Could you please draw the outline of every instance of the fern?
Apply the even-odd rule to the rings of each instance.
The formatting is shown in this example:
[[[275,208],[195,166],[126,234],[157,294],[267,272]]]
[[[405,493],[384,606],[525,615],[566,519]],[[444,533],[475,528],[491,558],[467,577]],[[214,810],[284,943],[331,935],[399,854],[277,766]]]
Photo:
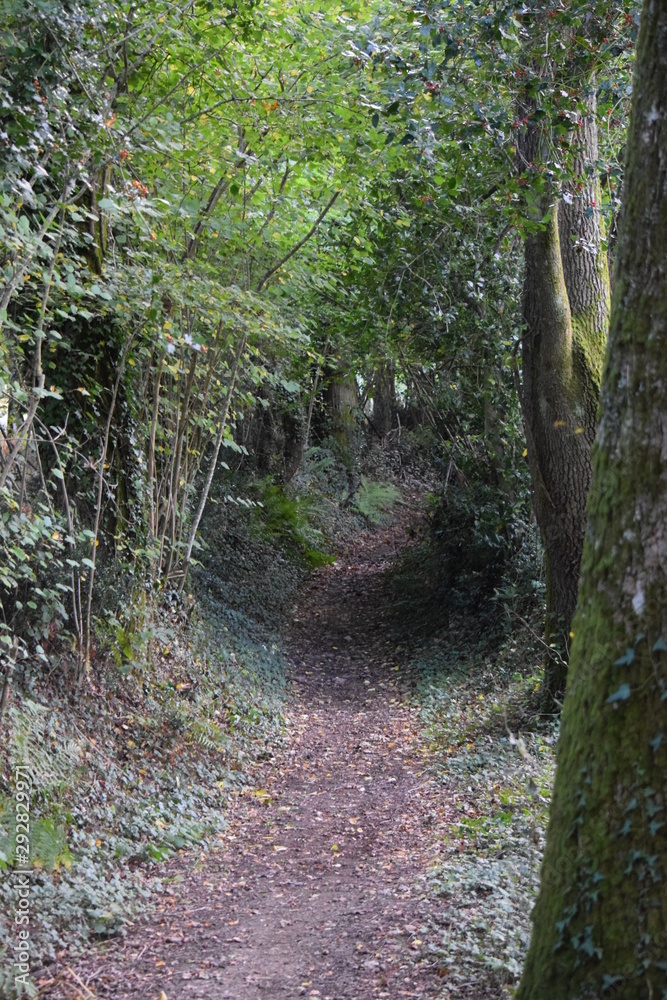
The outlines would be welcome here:
[[[49,709],[26,698],[20,709],[12,708],[9,712],[11,720],[11,735],[10,752],[13,762],[27,768],[31,773],[34,783],[42,793],[47,793],[70,783],[83,756],[83,741],[63,738],[51,731],[55,720]]]
[[[52,818],[41,818],[31,823],[30,845],[31,851],[31,862],[35,868],[44,868],[50,871],[58,870],[62,866],[70,870],[73,860],[69,850],[64,826],[56,824]]]
[[[226,750],[227,738],[219,726],[204,717],[193,721],[189,728],[192,736],[196,742],[207,750],[216,751]]]
[[[378,525],[383,523],[388,515],[400,498],[400,491],[391,484],[378,482],[362,477],[360,486],[356,493],[353,505],[359,513],[363,515],[371,524]]]
[[[64,825],[57,825],[51,816],[30,819],[30,863],[35,868],[55,871],[62,867],[70,869],[73,862],[69,849]],[[5,800],[0,806],[0,869],[6,869],[14,864],[16,859],[16,823],[14,805],[11,800]]]
[[[272,481],[269,476],[257,483],[260,494],[261,502],[255,510],[256,522],[265,536],[278,538],[294,547],[311,567],[334,561],[319,548],[325,541],[323,533],[311,523],[316,513],[316,504],[313,498],[304,493],[299,496],[290,496],[279,486]]]

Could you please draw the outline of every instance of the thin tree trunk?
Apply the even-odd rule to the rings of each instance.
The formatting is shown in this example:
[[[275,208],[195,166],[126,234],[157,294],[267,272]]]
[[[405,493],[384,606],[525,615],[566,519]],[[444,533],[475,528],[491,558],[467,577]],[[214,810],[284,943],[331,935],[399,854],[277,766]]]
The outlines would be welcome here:
[[[154,386],[152,407],[151,426],[148,445],[148,484],[150,492],[150,516],[149,528],[152,541],[156,538],[157,529],[156,520],[156,465],[155,461],[156,449],[156,440],[159,411],[160,388],[163,369],[166,355],[162,351],[154,378]]]
[[[97,559],[97,549],[103,502],[104,474],[104,466],[107,458],[112,424],[118,393],[126,366],[128,356],[137,332],[138,328],[131,333],[122,352],[112,391],[100,456],[98,462],[97,492],[90,562],[84,628],[84,642],[83,661],[84,671],[88,670],[90,663],[90,646],[92,626],[92,608]],[[83,677],[83,670],[78,679],[80,683]]]
[[[81,600],[81,579],[80,570],[72,566],[70,574],[71,582],[72,606],[72,617],[77,645],[77,672],[80,673],[83,660],[84,637],[83,632],[83,612]],[[60,476],[63,504],[67,519],[69,543],[73,554],[76,548],[74,520],[67,490],[65,471],[61,460],[56,441],[50,430],[37,416],[35,421],[50,444],[54,454],[55,460]]]
[[[289,483],[296,474],[301,464],[303,457],[308,449],[314,408],[316,398],[323,372],[323,366],[326,362],[326,359],[329,347],[329,339],[327,339],[322,356],[322,361],[318,362],[309,398],[308,407],[302,441],[297,453],[293,461],[287,469],[285,476],[285,483]]]
[[[30,402],[26,417],[18,433],[14,446],[4,462],[0,476],[0,489],[4,487],[15,463],[24,445],[28,440],[32,425],[41,402],[45,381],[42,365],[42,348],[44,336],[43,331],[46,313],[46,308],[49,300],[55,265],[61,242],[61,233],[56,240],[47,276],[44,285],[39,318],[35,334],[35,344],[33,360],[33,396]]]
[[[181,478],[181,466],[183,442],[189,420],[191,395],[196,373],[197,353],[193,351],[184,390],[181,410],[177,425],[176,440],[173,452],[172,468],[168,510],[165,521],[169,522],[169,511],[171,511],[171,541],[164,575],[168,578],[174,558],[178,529],[178,491]]]
[[[593,478],[573,647],[562,724],[557,773],[539,898],[535,909],[533,936],[518,1000],[571,1000],[575,997],[613,997],[617,1000],[656,1000],[667,995],[667,718],[667,499],[666,482],[667,372],[667,5],[647,0],[642,13],[628,151],[625,202],[620,234],[610,336],[602,390],[602,418],[594,451]]]
[[[183,592],[188,569],[197,533],[205,508],[216,469],[235,387],[242,358],[247,344],[248,334],[244,333],[238,347],[230,373],[230,379],[220,420],[220,425],[217,438],[213,450],[213,454],[190,533],[185,556],[181,567],[183,574],[179,589],[179,593]]]

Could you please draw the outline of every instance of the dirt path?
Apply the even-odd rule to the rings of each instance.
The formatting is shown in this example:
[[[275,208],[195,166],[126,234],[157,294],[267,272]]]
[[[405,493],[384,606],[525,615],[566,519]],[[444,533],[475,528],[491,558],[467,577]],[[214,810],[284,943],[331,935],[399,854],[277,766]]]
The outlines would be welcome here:
[[[421,742],[414,708],[409,706],[390,630],[382,620],[389,602],[382,575],[403,539],[401,523],[360,541],[338,565],[318,572],[303,593],[287,642],[294,665],[289,710],[292,736],[287,749],[257,772],[255,793],[238,799],[225,848],[200,862],[173,860],[180,879],[161,914],[74,969],[83,990],[72,977],[65,992],[46,995],[176,1000],[192,997],[237,1000],[290,1000],[301,995],[331,1000],[397,1000],[401,998],[434,998],[441,995],[445,972],[428,946],[434,939],[427,924],[438,917],[438,901],[430,898],[426,873],[438,850],[435,829],[442,821],[445,804],[440,790],[427,774],[428,750]]]

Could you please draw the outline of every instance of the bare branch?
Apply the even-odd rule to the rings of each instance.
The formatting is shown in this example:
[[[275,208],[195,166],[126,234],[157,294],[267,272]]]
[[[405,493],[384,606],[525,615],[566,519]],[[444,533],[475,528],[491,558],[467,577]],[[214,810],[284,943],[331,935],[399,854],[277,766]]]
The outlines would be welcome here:
[[[334,204],[340,193],[338,189],[332,196],[326,206],[322,209],[315,222],[307,234],[280,260],[264,274],[257,287],[257,292],[260,292],[268,280],[311,239],[315,232]]]

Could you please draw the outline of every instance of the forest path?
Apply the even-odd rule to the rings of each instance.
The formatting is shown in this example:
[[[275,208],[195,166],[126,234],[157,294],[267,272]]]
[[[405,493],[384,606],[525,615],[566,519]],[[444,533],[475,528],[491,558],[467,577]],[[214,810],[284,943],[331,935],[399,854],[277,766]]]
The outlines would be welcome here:
[[[175,859],[173,893],[148,924],[132,929],[124,941],[106,946],[93,961],[76,967],[78,980],[89,992],[70,979],[64,996],[181,1000],[189,997],[218,1000],[287,1000],[301,996],[332,1000],[391,1000],[441,997],[446,973],[428,947],[429,928],[443,904],[430,897],[427,870],[439,851],[436,832],[446,810],[443,790],[428,772],[429,752],[420,735],[416,708],[409,703],[407,686],[398,667],[392,630],[385,622],[390,600],[383,574],[406,541],[405,531],[415,513],[404,510],[389,527],[360,537],[336,565],[317,571],[303,591],[286,642],[294,667],[287,706],[291,737],[270,763],[258,767],[255,791],[240,796],[232,812],[229,833],[222,848],[201,862],[191,856]]]

